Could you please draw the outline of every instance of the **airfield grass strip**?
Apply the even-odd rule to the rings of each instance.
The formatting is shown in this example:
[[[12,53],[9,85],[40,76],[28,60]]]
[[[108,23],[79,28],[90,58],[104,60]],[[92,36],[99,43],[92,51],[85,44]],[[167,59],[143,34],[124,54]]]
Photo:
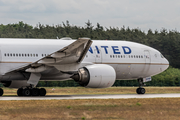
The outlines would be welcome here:
[[[175,120],[180,118],[180,98],[152,98],[150,99],[108,99],[104,100],[100,99],[92,100],[42,100],[20,101],[1,101],[0,104],[1,107],[0,112],[0,119],[2,120],[13,119],[11,120],[30,119],[51,119],[70,120],[74,119],[83,120],[102,120],[106,119],[111,120],[111,119],[116,120],[145,120],[167,120],[171,119]]]

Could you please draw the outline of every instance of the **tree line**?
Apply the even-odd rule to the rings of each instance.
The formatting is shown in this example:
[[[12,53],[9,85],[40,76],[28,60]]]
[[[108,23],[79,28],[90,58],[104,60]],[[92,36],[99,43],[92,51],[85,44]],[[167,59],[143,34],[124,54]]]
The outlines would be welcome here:
[[[22,22],[11,24],[5,25],[1,24],[0,27],[0,38],[33,38],[52,39],[56,39],[56,37],[62,38],[63,37],[70,37],[74,39],[76,39],[80,37],[88,37],[94,40],[120,40],[131,41],[144,44],[152,47],[158,50],[167,58],[170,63],[171,68],[169,69],[175,70],[176,77],[172,78],[168,76],[169,80],[174,80],[173,84],[168,84],[171,85],[179,85],[179,78],[177,74],[178,69],[174,69],[176,68],[180,68],[180,33],[176,30],[168,30],[164,28],[163,27],[160,31],[154,30],[156,31],[152,31],[150,28],[147,32],[147,33],[138,28],[131,29],[128,27],[122,26],[121,28],[117,27],[111,27],[107,28],[102,26],[98,22],[94,27],[90,21],[87,21],[83,27],[72,25],[67,21],[57,25],[44,25],[40,23],[39,23],[34,27],[21,21]],[[154,80],[146,85],[150,85],[156,80],[156,84],[158,83],[158,85],[162,84],[163,85],[167,85],[166,80],[162,75],[158,75],[154,77],[153,76]],[[127,85],[125,86],[133,85],[137,85],[137,81],[136,83],[129,81],[118,81],[114,84],[117,85]],[[66,81],[62,84],[67,86],[67,84],[73,86],[79,85],[71,81]],[[55,81],[54,83],[48,82],[40,82],[39,84],[43,85],[52,86],[49,84],[55,84]],[[155,79],[159,79],[161,81],[163,80],[163,82],[160,82]],[[57,82],[58,85],[61,86],[60,83]]]
[[[153,31],[150,28],[147,33],[146,33],[138,28],[132,29],[131,30],[128,26],[126,29],[123,25],[121,28],[116,27],[105,28],[98,23],[97,23],[96,27],[95,25],[94,27],[90,21],[86,22],[84,27],[79,27],[74,25],[70,25],[69,21],[66,21],[66,23],[62,22],[64,23],[56,25],[49,26],[51,25],[44,25],[40,23],[39,23],[34,27],[25,23],[21,22],[14,24],[3,25],[2,23],[0,26],[0,38],[33,38],[52,39],[56,39],[58,36],[59,38],[66,37],[70,37],[74,39],[76,39],[80,37],[88,37],[92,39],[99,40],[120,40],[131,41],[141,43],[152,47],[160,51],[169,61],[171,66],[176,68],[180,68],[180,34],[178,31],[174,30],[168,30],[163,28],[162,30],[158,31],[157,30]]]

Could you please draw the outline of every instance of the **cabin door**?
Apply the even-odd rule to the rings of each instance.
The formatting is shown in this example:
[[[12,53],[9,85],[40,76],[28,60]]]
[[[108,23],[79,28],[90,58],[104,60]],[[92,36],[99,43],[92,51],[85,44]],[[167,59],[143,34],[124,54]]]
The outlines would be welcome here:
[[[150,64],[151,63],[151,59],[150,52],[147,50],[144,51],[145,62],[146,64]]]

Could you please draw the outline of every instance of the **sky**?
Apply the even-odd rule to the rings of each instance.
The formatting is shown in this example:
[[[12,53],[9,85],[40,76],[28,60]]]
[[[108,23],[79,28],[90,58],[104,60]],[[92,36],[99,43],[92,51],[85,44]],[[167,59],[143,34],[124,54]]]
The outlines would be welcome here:
[[[104,27],[117,27],[121,28],[122,26],[133,28],[138,28],[146,32],[150,29],[154,31],[155,30],[159,31],[163,28],[170,30],[175,30],[180,31],[180,0],[0,0],[0,24],[8,24],[17,23],[22,20],[25,23],[35,26],[40,22],[41,24],[56,25],[61,24],[67,20],[73,25],[84,27],[86,23],[89,19],[94,27],[98,23]]]

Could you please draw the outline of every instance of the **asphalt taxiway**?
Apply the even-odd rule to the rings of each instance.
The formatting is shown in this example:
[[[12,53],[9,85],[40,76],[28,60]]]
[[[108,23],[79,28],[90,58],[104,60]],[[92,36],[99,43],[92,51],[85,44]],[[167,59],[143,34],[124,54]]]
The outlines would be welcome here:
[[[38,96],[34,97],[32,96],[26,97],[10,96],[2,96],[1,95],[0,100],[59,100],[76,99],[122,99],[139,98],[180,98],[180,93],[175,93],[173,94],[146,94],[142,95],[134,94],[124,94],[108,95],[54,95]]]

